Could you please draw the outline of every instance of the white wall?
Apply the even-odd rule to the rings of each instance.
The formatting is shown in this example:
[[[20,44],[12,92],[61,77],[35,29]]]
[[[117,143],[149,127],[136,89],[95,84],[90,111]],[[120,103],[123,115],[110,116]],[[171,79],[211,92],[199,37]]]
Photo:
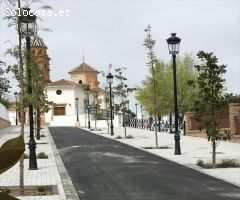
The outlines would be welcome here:
[[[6,120],[9,121],[9,114],[8,110],[5,106],[0,103],[0,116],[1,118]]]

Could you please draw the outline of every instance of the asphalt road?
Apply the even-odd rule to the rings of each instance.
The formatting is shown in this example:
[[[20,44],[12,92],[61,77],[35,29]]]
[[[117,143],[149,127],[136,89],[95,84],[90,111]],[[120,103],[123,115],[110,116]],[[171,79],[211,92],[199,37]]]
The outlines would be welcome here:
[[[182,166],[170,161],[118,142],[96,135],[84,130],[72,127],[54,127],[49,128],[63,161],[81,200],[233,200],[240,199],[240,188],[231,184],[225,182],[201,173],[192,169]]]

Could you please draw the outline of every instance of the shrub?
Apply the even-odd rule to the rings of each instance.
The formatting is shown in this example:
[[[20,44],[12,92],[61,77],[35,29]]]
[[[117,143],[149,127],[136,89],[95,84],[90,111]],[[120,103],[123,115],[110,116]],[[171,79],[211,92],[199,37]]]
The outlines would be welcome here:
[[[216,168],[233,168],[240,167],[240,163],[238,161],[234,160],[222,160],[220,163],[216,164]],[[209,163],[204,163],[204,161],[202,160],[197,160],[197,161],[196,165],[203,168],[208,169],[213,168],[213,165]]]
[[[47,153],[46,155],[45,152],[41,152],[37,154],[37,158],[42,159],[47,159],[48,157]]]
[[[131,135],[129,135],[125,138],[131,139],[135,138]]]
[[[202,167],[204,166],[204,161],[200,159],[198,159],[196,163],[197,166]]]
[[[119,135],[120,136],[115,137],[115,139],[121,139],[123,138]]]
[[[38,193],[41,195],[46,195],[45,189],[44,186],[38,186]]]
[[[41,133],[40,137],[46,137],[46,135],[42,134]]]
[[[240,163],[238,161],[234,160],[221,160],[223,161],[215,166],[218,168],[230,168],[233,167],[231,168],[240,167]]]

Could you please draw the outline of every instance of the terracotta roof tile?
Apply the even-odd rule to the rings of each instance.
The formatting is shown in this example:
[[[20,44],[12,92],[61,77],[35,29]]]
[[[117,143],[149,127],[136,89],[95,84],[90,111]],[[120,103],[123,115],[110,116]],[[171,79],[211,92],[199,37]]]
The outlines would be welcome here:
[[[48,86],[51,86],[64,85],[74,86],[77,85],[77,84],[71,81],[63,79],[59,80],[58,80],[54,82],[49,83]]]
[[[98,71],[84,62],[78,66],[70,71],[69,74],[73,73],[74,72],[95,72],[100,73]]]

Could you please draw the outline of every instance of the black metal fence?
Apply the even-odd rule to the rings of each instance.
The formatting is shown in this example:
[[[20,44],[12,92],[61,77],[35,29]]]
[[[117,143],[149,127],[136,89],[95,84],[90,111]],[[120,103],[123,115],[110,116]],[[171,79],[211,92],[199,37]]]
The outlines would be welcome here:
[[[137,119],[132,117],[126,116],[125,118],[125,122],[124,122],[127,127],[138,128],[142,129],[146,129],[154,131],[155,129],[155,122],[154,120],[150,118],[151,119]],[[160,120],[156,122],[156,127],[158,132],[165,132],[174,133],[175,130],[174,126],[175,126],[173,122],[171,125],[169,121],[164,121]],[[183,123],[179,123],[179,131],[183,133],[185,136],[186,132],[186,128],[185,121],[181,122]]]

